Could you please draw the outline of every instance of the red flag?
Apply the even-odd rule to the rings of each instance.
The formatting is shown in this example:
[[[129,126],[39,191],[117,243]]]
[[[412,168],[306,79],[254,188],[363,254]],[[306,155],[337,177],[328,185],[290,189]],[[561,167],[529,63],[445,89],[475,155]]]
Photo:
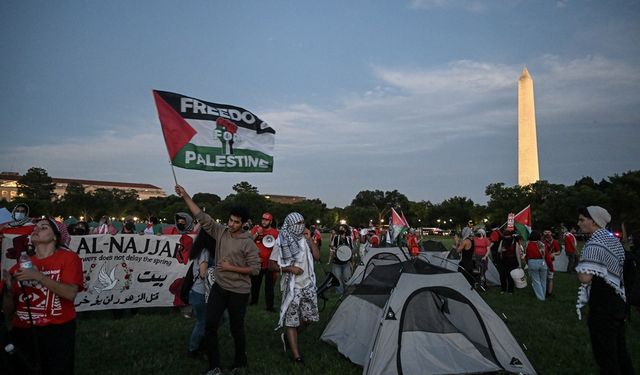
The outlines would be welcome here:
[[[410,227],[410,226],[403,212],[401,210],[401,214],[402,220],[403,220],[405,225],[407,226],[405,227]]]
[[[514,220],[516,222],[524,225],[530,228],[532,223],[531,216],[531,209],[530,205],[528,205],[522,210],[517,214],[515,215]]]
[[[156,104],[163,133],[170,159],[173,160],[178,152],[190,141],[197,132],[185,121],[183,117],[179,114],[154,90],[153,93]]]

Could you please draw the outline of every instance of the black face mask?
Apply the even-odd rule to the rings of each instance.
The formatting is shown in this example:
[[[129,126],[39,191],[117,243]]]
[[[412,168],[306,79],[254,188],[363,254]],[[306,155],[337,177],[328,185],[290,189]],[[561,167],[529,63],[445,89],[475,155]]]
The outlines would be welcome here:
[[[179,224],[176,224],[177,229],[181,231],[184,231],[186,227],[186,225],[181,223],[177,223]]]
[[[345,234],[345,230],[339,230],[339,234],[342,235],[344,235]]]
[[[134,223],[130,222],[126,222],[125,224],[125,228],[129,231],[133,231],[135,227]]]
[[[73,234],[76,235],[85,235],[87,234],[87,230],[83,227],[76,227]]]

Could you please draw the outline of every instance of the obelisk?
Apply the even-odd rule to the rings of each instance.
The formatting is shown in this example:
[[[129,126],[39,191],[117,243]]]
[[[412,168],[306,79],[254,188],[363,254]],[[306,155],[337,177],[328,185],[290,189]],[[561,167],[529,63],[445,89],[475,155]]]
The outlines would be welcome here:
[[[518,81],[518,185],[525,186],[533,183],[539,180],[538,150],[537,147],[536,124],[534,98],[534,88],[533,81],[528,71],[525,66],[522,71],[521,75]]]

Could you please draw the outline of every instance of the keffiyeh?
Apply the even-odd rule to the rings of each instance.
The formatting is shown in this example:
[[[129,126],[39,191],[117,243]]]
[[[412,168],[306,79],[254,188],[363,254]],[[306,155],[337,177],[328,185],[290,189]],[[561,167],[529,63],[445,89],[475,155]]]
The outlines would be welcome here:
[[[299,242],[302,238],[304,230],[304,217],[300,214],[296,212],[292,212],[285,218],[284,223],[279,233],[280,246],[281,250],[281,257],[285,262],[297,257],[302,250],[300,247]]]
[[[580,260],[576,268],[576,272],[589,274],[600,277],[609,285],[611,286],[622,299],[626,301],[625,292],[622,280],[623,267],[625,256],[624,249],[618,239],[606,230],[601,228],[594,232],[589,240],[585,243]]]

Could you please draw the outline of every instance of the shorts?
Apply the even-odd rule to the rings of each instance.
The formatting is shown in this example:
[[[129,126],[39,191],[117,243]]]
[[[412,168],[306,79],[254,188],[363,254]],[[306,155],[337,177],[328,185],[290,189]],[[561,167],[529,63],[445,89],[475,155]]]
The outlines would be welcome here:
[[[301,321],[306,322],[315,322],[319,321],[319,316],[316,292],[314,287],[311,285],[301,289],[294,289],[294,296],[292,301],[288,307],[284,319],[284,326],[289,327],[300,327]]]
[[[553,280],[554,272],[550,271],[548,271],[547,276],[547,280]]]

